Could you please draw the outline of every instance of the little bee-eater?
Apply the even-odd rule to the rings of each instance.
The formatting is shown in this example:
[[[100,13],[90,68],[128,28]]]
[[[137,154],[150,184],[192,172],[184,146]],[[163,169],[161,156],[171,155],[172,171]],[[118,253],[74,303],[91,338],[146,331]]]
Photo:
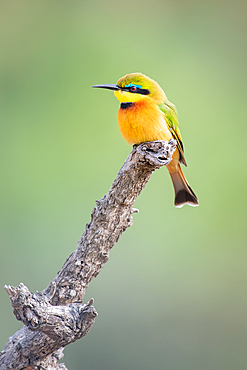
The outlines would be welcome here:
[[[120,101],[120,106],[117,117],[118,122],[123,138],[130,144],[138,144],[151,141],[160,140],[168,141],[172,138],[176,139],[177,143],[177,148],[173,155],[172,161],[166,166],[172,179],[175,193],[175,207],[181,207],[185,204],[196,206],[199,204],[195,194],[189,185],[181,169],[180,164],[181,163],[187,166],[184,154],[184,150],[178,120],[177,111],[175,105],[168,101],[166,95],[159,85],[153,80],[141,73],[132,73],[123,77],[118,80],[116,85],[111,84],[96,85],[92,87],[114,90],[115,97]]]

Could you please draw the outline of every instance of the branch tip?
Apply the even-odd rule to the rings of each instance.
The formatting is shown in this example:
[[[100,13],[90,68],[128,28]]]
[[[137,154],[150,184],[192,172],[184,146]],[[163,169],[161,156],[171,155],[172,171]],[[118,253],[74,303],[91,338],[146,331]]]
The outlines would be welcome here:
[[[10,285],[5,285],[4,288],[8,295],[9,295],[10,299],[14,298],[17,294],[17,288]]]
[[[94,302],[94,299],[92,298],[88,301],[87,306],[92,306]]]
[[[132,212],[130,213],[139,213],[139,209],[135,208],[132,208]]]

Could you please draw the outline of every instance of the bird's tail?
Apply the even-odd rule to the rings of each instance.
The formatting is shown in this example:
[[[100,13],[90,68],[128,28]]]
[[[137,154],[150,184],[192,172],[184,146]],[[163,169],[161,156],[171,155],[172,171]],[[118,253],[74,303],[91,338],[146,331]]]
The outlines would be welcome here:
[[[185,177],[179,164],[178,165],[178,170],[179,171],[170,173],[171,178],[173,183],[175,194],[175,206],[179,208],[180,208],[186,204],[190,205],[191,206],[198,206],[199,204],[198,200],[195,194],[189,185]]]

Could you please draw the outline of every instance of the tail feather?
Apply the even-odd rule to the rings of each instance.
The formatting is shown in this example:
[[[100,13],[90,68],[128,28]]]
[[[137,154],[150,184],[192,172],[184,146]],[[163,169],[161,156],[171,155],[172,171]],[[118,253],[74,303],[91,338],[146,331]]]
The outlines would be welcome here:
[[[198,206],[199,204],[198,200],[195,194],[189,185],[184,175],[180,166],[179,164],[178,170],[179,171],[170,173],[171,178],[173,183],[175,194],[175,206],[179,208],[187,204],[191,206]]]

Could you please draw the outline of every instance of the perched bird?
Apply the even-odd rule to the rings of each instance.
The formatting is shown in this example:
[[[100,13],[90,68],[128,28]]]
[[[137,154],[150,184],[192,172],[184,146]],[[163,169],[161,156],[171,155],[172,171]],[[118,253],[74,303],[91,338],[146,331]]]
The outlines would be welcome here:
[[[173,155],[172,161],[166,166],[172,179],[175,193],[175,207],[181,207],[185,204],[196,206],[199,204],[195,194],[189,185],[181,169],[180,164],[181,163],[187,166],[185,158],[182,140],[178,122],[177,111],[175,105],[168,101],[166,95],[159,85],[153,80],[141,73],[132,73],[123,77],[118,80],[116,85],[112,84],[95,85],[94,88],[103,88],[113,90],[116,97],[120,103],[120,107],[117,116],[118,123],[123,137],[130,144],[141,144],[139,143],[160,140],[164,140],[168,141],[172,138],[176,139],[177,143],[177,148]]]

